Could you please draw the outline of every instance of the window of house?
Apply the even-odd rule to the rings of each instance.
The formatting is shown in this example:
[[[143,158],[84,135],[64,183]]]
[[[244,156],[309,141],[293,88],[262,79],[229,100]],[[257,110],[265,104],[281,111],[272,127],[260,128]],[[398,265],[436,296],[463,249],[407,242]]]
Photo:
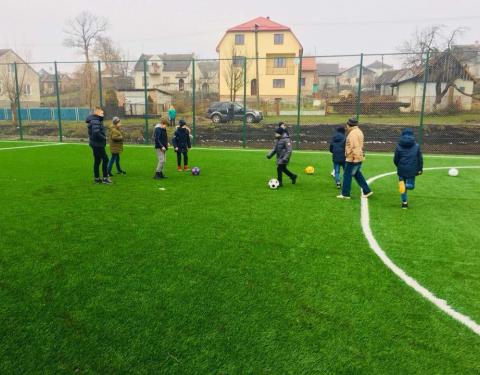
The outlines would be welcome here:
[[[244,45],[244,34],[236,34],[235,37],[235,45]]]
[[[30,96],[31,94],[31,88],[30,84],[27,83],[26,85],[25,83],[24,90],[26,96]]]
[[[273,79],[273,88],[285,88],[285,79]]]
[[[244,61],[245,57],[243,56],[233,56],[232,61],[234,66],[243,66]]]
[[[184,91],[184,81],[183,79],[179,79],[178,83],[179,89],[179,91]]]
[[[304,78],[305,77],[301,78],[301,86],[304,87],[306,83],[306,79]]]
[[[286,58],[284,57],[275,57],[274,60],[274,68],[285,68],[286,66]]]
[[[8,65],[9,71],[11,74],[15,74],[15,66],[14,64],[10,64]]]
[[[284,34],[274,34],[274,44],[276,45],[280,45],[284,44]]]

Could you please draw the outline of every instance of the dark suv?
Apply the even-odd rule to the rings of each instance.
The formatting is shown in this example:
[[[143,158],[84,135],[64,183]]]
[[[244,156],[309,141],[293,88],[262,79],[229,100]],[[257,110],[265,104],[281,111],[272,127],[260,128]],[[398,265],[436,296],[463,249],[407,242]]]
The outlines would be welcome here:
[[[213,123],[218,123],[227,122],[229,119],[229,109],[233,106],[233,120],[242,120],[245,113],[246,123],[256,123],[260,122],[263,118],[262,112],[255,110],[248,109],[248,107],[244,112],[244,107],[238,103],[232,102],[215,102],[210,105],[207,112],[207,116],[211,119]]]

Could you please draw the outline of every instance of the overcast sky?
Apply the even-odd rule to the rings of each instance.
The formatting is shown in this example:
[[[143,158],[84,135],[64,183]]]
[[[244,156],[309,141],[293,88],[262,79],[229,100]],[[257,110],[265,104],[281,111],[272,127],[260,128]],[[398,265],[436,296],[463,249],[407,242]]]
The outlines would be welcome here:
[[[398,1],[376,0],[344,0],[338,1],[304,0],[291,1],[267,0],[209,1],[194,0],[171,1],[153,0],[20,0],[14,1],[0,0],[0,8],[3,15],[0,24],[0,48],[13,48],[23,55],[27,52],[29,61],[78,60],[82,57],[74,51],[63,46],[65,21],[83,10],[105,17],[109,20],[110,26],[107,33],[128,53],[131,59],[137,59],[140,53],[194,53],[199,57],[209,58],[216,57],[215,47],[227,28],[259,16],[269,16],[273,20],[291,27],[303,45],[305,54],[344,54],[364,52],[395,52],[400,44],[418,28],[434,24],[445,24],[448,28],[465,27],[469,30],[462,36],[460,42],[473,43],[480,38],[480,11],[479,0],[408,0]]]

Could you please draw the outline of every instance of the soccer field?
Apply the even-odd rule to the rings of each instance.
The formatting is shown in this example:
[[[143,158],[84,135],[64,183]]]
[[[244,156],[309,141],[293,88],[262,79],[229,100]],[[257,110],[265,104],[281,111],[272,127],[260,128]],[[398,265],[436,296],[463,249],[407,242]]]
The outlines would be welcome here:
[[[410,210],[401,210],[395,174],[380,178],[370,185],[375,193],[368,203],[369,227],[377,243],[393,263],[436,297],[446,300],[452,310],[474,323],[469,327],[447,314],[392,272],[370,247],[362,229],[360,194],[355,184],[351,201],[336,200],[337,190],[331,177],[331,157],[328,153],[294,152],[290,169],[299,174],[298,183],[278,190],[267,189],[267,181],[276,174],[274,161],[265,159],[266,151],[242,150],[192,149],[190,165],[202,168],[200,177],[175,170],[174,152],[168,151],[166,180],[152,180],[156,159],[153,147],[127,146],[121,157],[126,176],[114,176],[114,185],[93,184],[91,149],[85,145],[0,142],[0,345],[0,373],[56,373],[281,374],[478,374],[480,370],[480,335],[474,331],[480,320],[480,168],[460,169],[459,177],[449,177],[446,169],[426,170],[409,196]],[[480,157],[425,156],[425,167],[479,167]],[[391,154],[368,154],[363,168],[367,178],[394,171]],[[315,165],[316,173],[309,177],[302,172],[307,165]]]

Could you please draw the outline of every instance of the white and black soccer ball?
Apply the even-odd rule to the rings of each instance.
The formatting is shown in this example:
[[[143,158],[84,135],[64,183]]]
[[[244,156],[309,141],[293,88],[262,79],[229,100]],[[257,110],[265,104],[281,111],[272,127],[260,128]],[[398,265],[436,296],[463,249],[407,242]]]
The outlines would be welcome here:
[[[449,176],[455,177],[459,175],[459,170],[456,168],[450,168],[448,172]]]
[[[270,179],[268,183],[269,188],[272,189],[276,189],[278,188],[280,184],[278,180],[276,179]]]

